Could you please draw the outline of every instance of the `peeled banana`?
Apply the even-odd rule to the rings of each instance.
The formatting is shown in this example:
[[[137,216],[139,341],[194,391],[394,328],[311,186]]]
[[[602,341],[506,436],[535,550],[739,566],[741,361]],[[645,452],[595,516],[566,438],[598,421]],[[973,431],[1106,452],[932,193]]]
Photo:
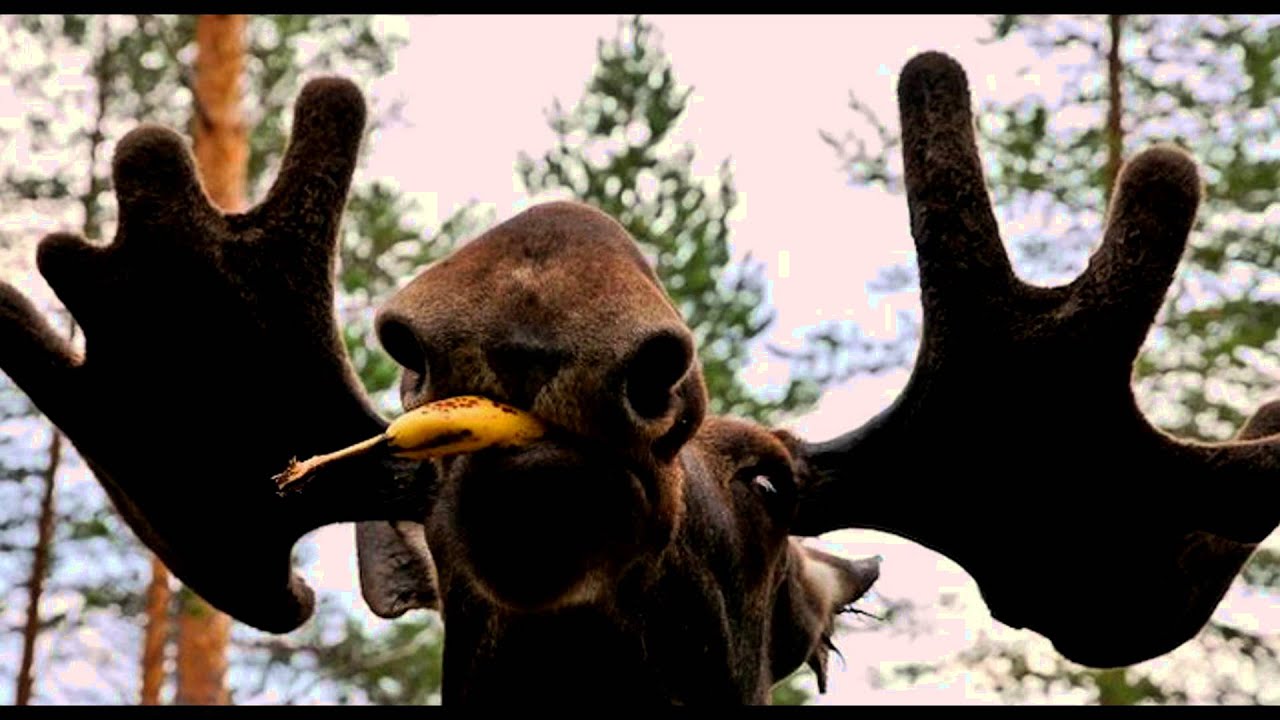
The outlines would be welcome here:
[[[546,428],[538,418],[529,413],[480,396],[460,396],[441,400],[418,407],[396,418],[382,434],[338,451],[313,457],[303,461],[292,460],[286,470],[273,478],[281,491],[310,475],[324,465],[350,456],[381,449],[403,458],[420,460],[473,452],[490,447],[516,447],[529,444],[544,435]]]

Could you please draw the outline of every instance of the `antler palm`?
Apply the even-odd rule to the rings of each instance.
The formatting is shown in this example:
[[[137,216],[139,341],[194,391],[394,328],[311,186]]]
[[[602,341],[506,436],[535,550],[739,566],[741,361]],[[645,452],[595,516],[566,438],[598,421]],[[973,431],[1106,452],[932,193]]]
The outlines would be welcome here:
[[[974,575],[995,618],[1046,634],[1067,657],[1094,666],[1129,664],[1166,652],[1197,633],[1253,549],[1277,524],[1272,502],[1235,504],[1227,492],[1267,496],[1280,467],[1280,441],[1256,439],[1277,431],[1280,405],[1264,407],[1236,442],[1204,445],[1179,441],[1152,427],[1135,405],[1130,383],[1133,361],[1164,299],[1196,213],[1201,187],[1194,161],[1175,147],[1156,147],[1131,158],[1118,179],[1103,241],[1084,273],[1069,285],[1051,288],[1031,286],[1016,278],[1001,242],[976,149],[967,80],[959,64],[941,53],[923,53],[905,66],[898,84],[907,197],[920,268],[925,333],[911,380],[894,405],[859,430],[810,449],[813,467],[824,479],[799,522],[802,532],[844,527],[876,527],[910,537],[949,555]],[[900,482],[918,482],[924,491],[918,502],[906,502]]]
[[[368,403],[347,360],[335,322],[333,303],[336,238],[366,116],[362,94],[346,80],[324,79],[311,82],[296,101],[294,134],[278,178],[264,202],[247,213],[224,215],[207,202],[185,143],[174,132],[153,126],[136,129],[119,142],[112,168],[121,217],[114,243],[100,248],[72,235],[54,234],[40,243],[37,267],[85,331],[85,357],[76,357],[23,296],[8,285],[0,285],[0,365],[80,450],[134,530],[183,580],[217,606],[262,629],[281,631],[297,626],[311,613],[311,591],[289,571],[289,550],[300,535],[327,522],[387,516],[371,509],[379,493],[325,499],[322,490],[280,499],[270,478],[295,455],[305,456],[378,434],[385,425]],[[419,518],[409,497],[394,510]]]

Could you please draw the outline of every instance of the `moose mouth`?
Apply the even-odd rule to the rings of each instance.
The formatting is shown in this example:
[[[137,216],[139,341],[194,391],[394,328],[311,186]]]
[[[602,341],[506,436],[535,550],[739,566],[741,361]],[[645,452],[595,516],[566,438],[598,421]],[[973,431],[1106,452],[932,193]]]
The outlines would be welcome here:
[[[615,451],[600,448],[596,442],[553,431],[544,438],[520,447],[495,447],[434,460],[439,490],[429,524],[458,539],[466,570],[493,599],[522,610],[544,609],[564,602],[566,597],[589,598],[582,590],[595,576],[617,574],[619,560],[639,557],[663,522],[655,510],[656,480],[636,470]]]
[[[461,495],[460,499],[483,499],[478,504],[487,507],[522,502],[525,516],[536,510],[558,515],[589,514],[633,515],[646,516],[652,511],[657,487],[652,474],[640,470],[621,453],[599,447],[597,443],[557,430],[540,440],[517,447],[494,447],[438,459],[434,462],[437,481],[443,486],[453,486]],[[498,503],[501,498],[509,498],[511,503]]]
[[[632,495],[627,507],[638,507],[647,514],[658,492],[655,473],[634,460],[624,449],[575,433],[529,409],[465,395],[437,400],[426,404],[438,407],[463,406],[481,399],[489,406],[488,413],[456,422],[402,453],[406,457],[431,458],[432,462],[423,466],[422,474],[432,473],[437,484],[480,485],[488,492],[494,491],[524,494],[526,486],[529,492],[543,497],[578,491],[589,497],[602,487],[615,493],[624,488]],[[496,427],[512,417],[522,418],[520,430]],[[425,405],[406,408],[406,414]]]
[[[412,407],[388,426],[383,434],[337,451],[291,464],[276,480],[279,491],[296,486],[320,468],[354,455],[377,451],[420,463],[414,472],[422,486],[431,488],[424,521],[429,543],[457,549],[453,569],[471,577],[471,585],[496,602],[518,610],[538,610],[591,601],[606,584],[642,558],[654,556],[672,539],[681,506],[681,471],[629,446],[584,433],[576,433],[525,410],[480,395],[457,395]]]

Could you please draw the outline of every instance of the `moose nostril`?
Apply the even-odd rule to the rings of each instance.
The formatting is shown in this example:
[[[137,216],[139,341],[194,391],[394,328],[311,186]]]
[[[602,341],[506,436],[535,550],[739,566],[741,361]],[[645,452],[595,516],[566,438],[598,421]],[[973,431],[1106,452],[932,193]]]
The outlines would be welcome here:
[[[692,347],[689,338],[671,331],[663,331],[646,339],[632,355],[627,364],[625,374],[625,396],[633,411],[639,416],[646,419],[654,419],[664,416],[671,405],[674,387],[686,376],[692,361]]]
[[[379,320],[377,331],[379,342],[392,359],[405,368],[421,375],[427,372],[425,354],[416,335],[406,322],[394,317],[384,317]]]

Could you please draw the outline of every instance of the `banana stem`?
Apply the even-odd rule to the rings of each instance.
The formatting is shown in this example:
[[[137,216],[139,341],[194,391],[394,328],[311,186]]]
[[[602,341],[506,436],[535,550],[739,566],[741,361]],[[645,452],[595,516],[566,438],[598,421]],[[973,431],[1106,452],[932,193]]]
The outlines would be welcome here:
[[[284,492],[288,487],[305,479],[323,466],[350,456],[365,453],[385,443],[388,438],[384,435],[380,435],[334,452],[315,456],[300,462],[296,458],[292,459],[284,472],[273,476],[278,492]]]

